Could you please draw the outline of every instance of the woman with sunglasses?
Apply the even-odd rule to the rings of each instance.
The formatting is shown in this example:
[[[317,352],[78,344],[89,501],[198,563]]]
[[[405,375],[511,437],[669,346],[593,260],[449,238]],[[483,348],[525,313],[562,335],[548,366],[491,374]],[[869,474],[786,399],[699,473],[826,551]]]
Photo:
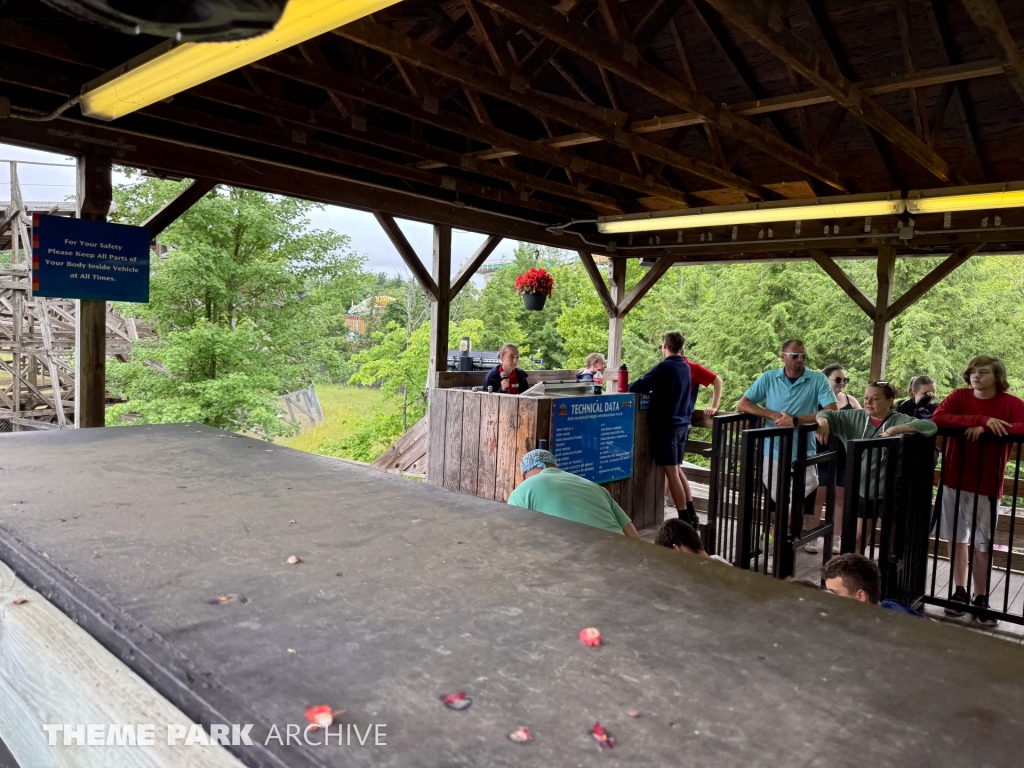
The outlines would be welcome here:
[[[821,411],[816,415],[818,443],[827,444],[832,433],[844,444],[851,440],[891,437],[906,433],[916,432],[927,437],[935,436],[938,428],[933,422],[904,415],[895,410],[896,390],[886,381],[869,382],[864,397],[864,408],[841,411]],[[856,551],[860,552],[862,529],[869,532],[874,521],[884,513],[885,464],[879,465],[881,452],[872,451],[866,458],[861,473],[860,493],[861,503],[857,513],[862,522],[858,526]],[[834,523],[836,532],[842,531],[841,506],[837,503]]]
[[[838,410],[844,410],[861,409],[861,405],[856,398],[848,394],[844,391],[850,380],[846,371],[843,367],[838,364],[834,363],[825,367],[822,372],[828,380],[836,398]]]
[[[856,398],[844,392],[849,380],[846,370],[836,362],[825,367],[822,372],[828,380],[836,399],[838,411],[858,410],[862,408]],[[841,523],[841,512],[844,503],[845,487],[846,452],[841,441],[837,448],[835,480],[835,507],[837,520]],[[818,464],[817,469],[819,484],[817,491],[816,507],[819,511],[825,506],[827,489],[831,476],[831,464]],[[840,539],[834,535],[832,549],[834,555],[840,553]],[[813,554],[818,552],[818,546],[815,542],[807,547],[807,551]],[[827,451],[827,445],[819,445],[818,452]],[[841,530],[837,524],[836,531]]]

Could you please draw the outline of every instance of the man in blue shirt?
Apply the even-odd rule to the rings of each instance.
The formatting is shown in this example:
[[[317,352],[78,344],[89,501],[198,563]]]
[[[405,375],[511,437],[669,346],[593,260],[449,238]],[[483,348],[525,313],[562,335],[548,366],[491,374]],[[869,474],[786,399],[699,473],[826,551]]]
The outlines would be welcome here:
[[[690,392],[691,386],[691,374],[689,365],[683,357],[685,339],[680,332],[669,332],[664,334],[660,349],[665,359],[628,387],[630,392],[640,394],[650,394],[648,418],[651,451],[656,465],[663,467],[672,497],[677,509],[685,509],[686,498],[681,476],[681,465],[693,408]]]
[[[737,411],[766,419],[766,427],[795,427],[799,424],[814,424],[819,410],[835,410],[837,406],[835,395],[826,377],[820,372],[806,369],[806,347],[800,339],[789,339],[783,343],[780,356],[784,364],[783,368],[765,372],[750,387],[740,400]],[[804,529],[816,527],[819,516],[814,506],[816,489],[818,484],[816,467],[807,466],[804,483],[805,500],[804,509]],[[774,499],[776,483],[768,468],[768,456],[778,459],[778,443],[772,440],[773,448],[766,440],[763,479]],[[807,456],[813,456],[817,450],[812,434],[807,441]],[[797,459],[797,442],[794,435],[791,461]],[[813,552],[816,548],[813,543],[807,549]]]

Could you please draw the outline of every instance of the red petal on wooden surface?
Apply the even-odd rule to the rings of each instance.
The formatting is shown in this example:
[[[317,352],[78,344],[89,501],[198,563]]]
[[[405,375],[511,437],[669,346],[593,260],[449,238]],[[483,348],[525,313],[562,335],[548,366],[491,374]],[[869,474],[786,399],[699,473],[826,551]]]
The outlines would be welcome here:
[[[325,728],[333,724],[335,713],[329,705],[318,705],[316,706],[307,706],[305,710],[305,718],[311,723],[318,728]]]
[[[21,597],[20,597],[13,600],[13,604],[16,605],[22,605],[28,602],[29,602],[27,598]]]
[[[524,743],[532,740],[532,735],[528,727],[521,727],[509,734],[508,738],[513,741],[519,743]]]
[[[589,627],[582,630],[579,635],[580,642],[592,647],[601,645],[601,633],[595,628]]]
[[[591,734],[598,743],[601,748],[611,748],[615,746],[615,741],[611,734],[598,723],[595,723],[592,729]]]
[[[472,702],[472,699],[466,696],[464,692],[443,695],[439,697],[448,708],[458,711],[468,709]]]

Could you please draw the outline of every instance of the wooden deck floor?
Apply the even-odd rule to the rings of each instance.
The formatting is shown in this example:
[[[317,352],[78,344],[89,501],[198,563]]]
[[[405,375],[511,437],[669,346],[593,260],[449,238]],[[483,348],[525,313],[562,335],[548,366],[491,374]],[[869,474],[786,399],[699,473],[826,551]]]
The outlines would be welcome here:
[[[996,627],[980,625],[969,613],[961,617],[947,617],[941,607],[925,605],[923,611],[931,619],[957,625],[974,632],[987,635],[1013,643],[1024,645],[1024,626],[1001,620]],[[1005,598],[1010,613],[1018,615],[1024,614],[1024,574],[1011,572],[1007,586],[1007,573],[1003,570],[993,568],[989,602],[994,609],[1002,610]],[[801,551],[797,553],[794,578],[819,582],[823,554],[813,554]],[[935,575],[934,594],[946,598],[950,577],[949,561],[939,558]],[[656,527],[640,531],[641,538],[653,544],[657,532]],[[665,520],[678,517],[677,512],[673,507],[665,506]],[[926,589],[932,593],[932,565],[930,561]],[[702,523],[706,523],[706,514],[698,508],[698,515]]]

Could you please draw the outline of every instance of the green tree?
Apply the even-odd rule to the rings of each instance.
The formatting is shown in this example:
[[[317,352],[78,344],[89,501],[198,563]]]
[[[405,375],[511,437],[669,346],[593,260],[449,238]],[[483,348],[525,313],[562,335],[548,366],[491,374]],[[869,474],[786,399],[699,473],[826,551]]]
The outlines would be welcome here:
[[[109,423],[137,422],[196,421],[227,429],[253,431],[269,436],[286,431],[277,414],[276,399],[282,393],[300,387],[339,368],[345,343],[344,312],[353,298],[366,292],[362,258],[350,253],[346,236],[309,229],[308,215],[314,204],[240,189],[219,188],[202,199],[165,231],[160,239],[168,248],[162,257],[153,260],[150,302],[146,305],[121,305],[121,311],[153,323],[158,340],[136,343],[130,363],[112,363],[108,368],[108,387],[125,395],[128,402],[108,410]],[[116,221],[137,224],[180,191],[181,185],[149,178],[115,190]]]

